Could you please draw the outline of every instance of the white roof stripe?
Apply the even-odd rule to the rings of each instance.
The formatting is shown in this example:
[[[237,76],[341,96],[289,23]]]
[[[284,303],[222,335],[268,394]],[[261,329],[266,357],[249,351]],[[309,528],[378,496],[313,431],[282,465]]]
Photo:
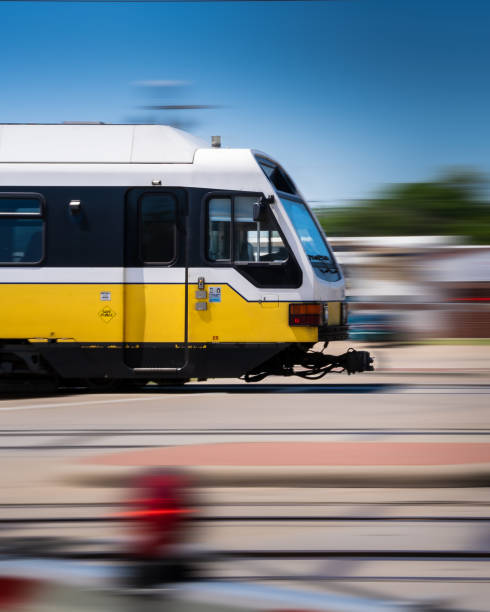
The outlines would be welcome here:
[[[172,127],[159,125],[102,125],[61,124],[57,125],[0,125],[0,162],[61,163],[193,163],[195,151],[199,148],[206,148],[206,144],[192,135]]]

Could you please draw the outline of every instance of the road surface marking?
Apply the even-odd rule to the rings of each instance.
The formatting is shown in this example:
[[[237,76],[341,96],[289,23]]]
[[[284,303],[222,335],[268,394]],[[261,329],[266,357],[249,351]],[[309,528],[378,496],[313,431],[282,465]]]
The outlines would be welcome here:
[[[70,402],[65,402],[46,404],[36,404],[16,406],[1,406],[0,411],[12,411],[38,409],[48,409],[62,407],[78,406],[128,402],[147,401],[162,399],[190,397],[194,398],[197,396],[209,397],[223,395],[220,393],[216,393],[212,394],[208,393],[203,393],[201,394],[192,394],[192,397],[187,394],[174,394],[137,397],[113,399]]]

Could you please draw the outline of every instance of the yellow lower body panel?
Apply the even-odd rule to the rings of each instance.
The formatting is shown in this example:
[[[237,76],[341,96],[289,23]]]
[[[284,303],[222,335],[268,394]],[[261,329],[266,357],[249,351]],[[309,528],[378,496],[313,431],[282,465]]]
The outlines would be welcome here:
[[[162,343],[175,342],[182,343],[185,339],[185,284],[138,284],[133,285],[127,284],[125,288],[124,311],[124,341],[131,343]]]
[[[63,339],[84,342],[121,342],[123,337],[124,310],[123,303],[123,285],[69,284],[1,284],[0,289],[0,338]]]
[[[181,284],[115,284],[111,285],[91,284],[2,284],[0,288],[0,338],[56,339],[64,341],[114,343],[154,343],[183,342],[185,337],[185,286]],[[316,342],[318,338],[317,327],[289,327],[289,304],[282,302],[248,302],[227,285],[215,285],[221,289],[218,301],[213,301],[209,292],[206,300],[195,299],[196,285],[188,285],[188,325],[189,341],[196,343],[269,343],[307,343]],[[340,316],[340,303],[334,303],[329,314],[330,324],[336,324]],[[195,310],[198,302],[206,302],[206,310]],[[335,310],[338,305],[338,316]]]
[[[248,342],[253,343],[270,342],[293,343],[298,342],[303,343],[316,342],[318,338],[318,329],[311,327],[289,327],[289,303],[281,302],[248,302],[231,288],[226,285],[220,285],[212,286],[221,288],[219,302],[194,299],[196,286],[192,284],[189,288],[189,338],[191,342]],[[207,310],[196,310],[196,302],[207,302]]]

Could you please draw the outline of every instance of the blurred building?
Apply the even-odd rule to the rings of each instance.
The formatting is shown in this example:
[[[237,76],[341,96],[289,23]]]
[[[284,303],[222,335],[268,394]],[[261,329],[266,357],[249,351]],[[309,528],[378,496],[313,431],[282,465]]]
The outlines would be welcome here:
[[[490,337],[490,246],[473,246],[461,244],[457,237],[433,236],[397,236],[395,237],[331,238],[330,242],[347,277],[347,284],[352,310],[397,313],[403,333],[416,337],[443,337],[466,338]]]

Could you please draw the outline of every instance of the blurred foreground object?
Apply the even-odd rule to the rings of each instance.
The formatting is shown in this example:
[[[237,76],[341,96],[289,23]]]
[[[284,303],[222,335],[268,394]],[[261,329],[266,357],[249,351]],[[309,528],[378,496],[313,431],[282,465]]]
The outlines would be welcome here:
[[[95,612],[125,611],[168,612],[250,612],[257,610],[281,612],[307,612],[311,611],[338,612],[421,612],[443,612],[455,609],[434,605],[430,602],[418,604],[407,601],[330,593],[320,593],[291,588],[243,583],[239,581],[222,582],[209,580],[181,585],[168,594],[156,589],[154,593],[126,592],[119,590],[94,588],[89,582],[83,586],[74,582],[64,582],[45,580],[35,581],[30,579],[0,578],[0,589],[7,587],[12,595],[0,601],[0,609],[9,612]]]
[[[129,580],[134,580],[134,586],[143,587],[151,586],[158,583],[177,582],[186,578],[189,572],[189,568],[181,556],[179,548],[188,537],[188,533],[191,527],[187,519],[191,518],[194,511],[191,499],[189,478],[184,474],[176,470],[157,470],[138,476],[133,485],[133,492],[130,498],[128,510],[118,516],[131,520],[131,531],[132,535],[129,553],[136,561],[135,570]]]

